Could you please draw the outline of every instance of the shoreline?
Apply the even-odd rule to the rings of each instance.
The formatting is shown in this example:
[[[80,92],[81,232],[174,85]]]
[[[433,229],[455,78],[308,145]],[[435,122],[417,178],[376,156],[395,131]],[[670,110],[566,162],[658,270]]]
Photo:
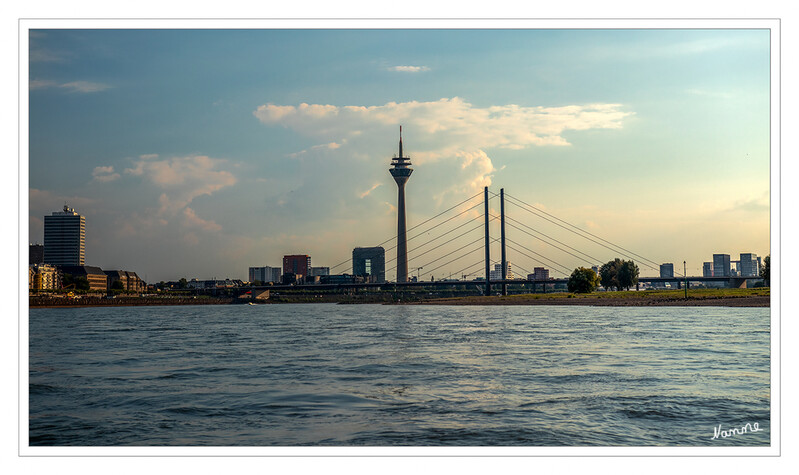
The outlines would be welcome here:
[[[578,306],[646,307],[651,306],[682,306],[689,307],[706,306],[729,307],[770,307],[770,295],[714,296],[689,296],[686,300],[683,296],[643,295],[598,294],[581,295],[556,293],[554,294],[525,294],[505,296],[470,296],[398,301],[366,298],[316,299],[303,298],[296,301],[262,301],[255,305],[277,305],[295,303],[329,303],[345,305],[377,304],[396,305],[508,306],[533,305]],[[73,300],[59,299],[29,299],[29,308],[81,308],[104,307],[159,306],[216,305],[246,305],[250,300],[233,298],[203,298],[199,299],[179,298],[143,298],[103,299],[94,298]]]

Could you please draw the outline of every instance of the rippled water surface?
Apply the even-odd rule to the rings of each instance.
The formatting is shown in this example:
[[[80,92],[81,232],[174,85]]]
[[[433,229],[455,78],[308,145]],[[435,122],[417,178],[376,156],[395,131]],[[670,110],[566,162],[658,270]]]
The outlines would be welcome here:
[[[29,445],[212,445],[219,446],[352,445],[705,446],[728,445],[762,446],[770,443],[769,308],[665,307],[641,308],[514,306],[473,307],[289,304],[281,305],[31,309],[30,314]],[[760,431],[713,439],[715,428],[728,429],[758,422]]]

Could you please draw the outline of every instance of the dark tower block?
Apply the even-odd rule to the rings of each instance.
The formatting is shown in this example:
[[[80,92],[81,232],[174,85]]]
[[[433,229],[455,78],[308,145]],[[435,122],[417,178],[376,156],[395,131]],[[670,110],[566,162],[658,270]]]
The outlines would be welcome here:
[[[407,238],[406,221],[405,198],[405,185],[413,171],[410,167],[411,163],[410,158],[403,156],[402,131],[400,125],[399,156],[392,157],[390,172],[394,178],[398,186],[398,225],[397,248],[397,282],[408,282]]]

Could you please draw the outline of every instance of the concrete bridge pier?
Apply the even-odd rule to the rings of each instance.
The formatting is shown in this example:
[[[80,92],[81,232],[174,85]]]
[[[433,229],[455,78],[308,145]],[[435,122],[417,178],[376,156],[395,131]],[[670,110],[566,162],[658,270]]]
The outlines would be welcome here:
[[[743,288],[743,289],[747,288],[747,280],[746,278],[738,277],[731,277],[729,282],[731,288]]]
[[[269,299],[270,295],[270,293],[269,289],[252,288],[251,298],[254,300],[265,300]]]

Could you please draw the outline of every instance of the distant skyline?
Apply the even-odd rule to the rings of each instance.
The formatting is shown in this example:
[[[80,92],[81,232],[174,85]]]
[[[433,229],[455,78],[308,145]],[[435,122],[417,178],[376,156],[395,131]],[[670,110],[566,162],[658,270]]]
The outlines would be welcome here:
[[[506,192],[656,262],[673,262],[677,273],[688,260],[689,274],[702,275],[702,265],[716,253],[769,255],[770,39],[767,29],[561,30],[80,30],[31,30],[29,55],[30,169],[29,241],[42,242],[43,218],[67,204],[86,217],[86,265],[133,270],[149,282],[187,278],[247,278],[248,267],[281,265],[283,254],[310,254],[313,266],[332,266],[348,258],[353,248],[375,246],[396,234],[396,187],[389,173],[390,158],[397,152],[398,126],[403,125],[404,147],[416,170],[406,189],[409,228],[488,187]],[[525,245],[571,267],[602,262],[584,262],[526,239]],[[542,222],[524,221],[575,246],[586,244]],[[515,269],[543,266],[509,253]],[[605,261],[619,256],[604,249],[584,248]],[[464,266],[467,261],[436,272],[438,279]],[[639,264],[642,276],[658,272]]]

